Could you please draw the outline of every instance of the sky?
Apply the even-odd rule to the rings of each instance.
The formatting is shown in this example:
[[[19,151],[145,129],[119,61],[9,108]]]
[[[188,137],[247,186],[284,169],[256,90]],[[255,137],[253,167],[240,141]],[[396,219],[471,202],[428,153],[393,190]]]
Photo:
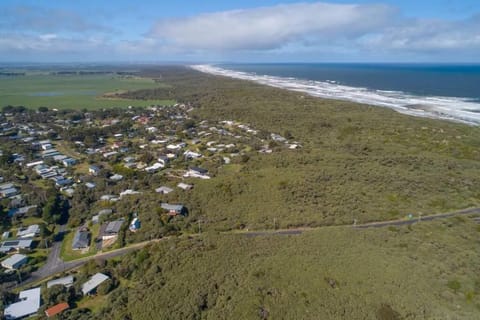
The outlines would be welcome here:
[[[200,63],[223,62],[439,62],[480,63],[480,0],[356,0],[305,1],[245,0],[239,1],[201,0],[144,0],[140,1],[114,0],[110,1],[86,0],[79,1],[69,0],[0,0],[0,62],[179,62]]]

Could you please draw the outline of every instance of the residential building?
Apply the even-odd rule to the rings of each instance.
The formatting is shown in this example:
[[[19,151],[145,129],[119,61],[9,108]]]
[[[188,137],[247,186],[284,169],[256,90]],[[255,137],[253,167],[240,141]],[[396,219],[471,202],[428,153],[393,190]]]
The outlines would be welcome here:
[[[55,285],[62,285],[68,288],[68,287],[72,286],[74,281],[74,277],[71,275],[69,276],[68,276],[52,280],[48,281],[47,284],[47,288],[49,288]]]
[[[87,228],[83,227],[79,228],[78,228],[74,236],[72,244],[72,249],[75,250],[80,250],[88,248],[90,244],[90,233]]]
[[[59,314],[64,311],[68,309],[69,309],[69,307],[68,303],[64,302],[51,307],[44,311],[47,317],[52,317]]]
[[[17,319],[22,318],[36,314],[40,306],[40,287],[32,289],[19,292],[19,299],[20,301],[7,306],[4,311],[4,315],[7,320],[13,319]]]
[[[31,225],[26,228],[22,228],[17,231],[17,238],[33,238],[37,236],[40,232],[40,226],[36,224],[35,225]]]
[[[15,254],[1,262],[2,267],[6,268],[11,270],[18,269],[22,266],[28,261],[28,257],[24,255],[20,254]]]
[[[88,295],[93,293],[94,291],[100,284],[109,279],[110,278],[106,275],[101,273],[96,273],[96,274],[92,276],[89,280],[82,285],[82,291],[83,295]]]
[[[32,239],[11,239],[13,240],[8,240],[1,243],[0,248],[0,252],[5,253],[16,251],[18,251],[21,249],[31,249],[32,243]]]

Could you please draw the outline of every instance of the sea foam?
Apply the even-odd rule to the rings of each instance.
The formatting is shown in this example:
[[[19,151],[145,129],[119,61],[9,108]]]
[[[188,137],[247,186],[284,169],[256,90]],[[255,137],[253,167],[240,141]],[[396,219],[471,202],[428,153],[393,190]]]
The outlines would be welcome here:
[[[206,73],[240,79],[254,81],[258,83],[274,87],[291,90],[308,94],[317,97],[349,101],[378,106],[387,107],[402,113],[416,116],[443,119],[475,125],[480,125],[480,104],[471,99],[458,97],[426,96],[422,96],[410,94],[398,91],[375,90],[366,88],[346,86],[330,80],[326,81],[320,81],[306,80],[257,74],[225,69],[216,66],[208,65],[192,65],[191,68]]]

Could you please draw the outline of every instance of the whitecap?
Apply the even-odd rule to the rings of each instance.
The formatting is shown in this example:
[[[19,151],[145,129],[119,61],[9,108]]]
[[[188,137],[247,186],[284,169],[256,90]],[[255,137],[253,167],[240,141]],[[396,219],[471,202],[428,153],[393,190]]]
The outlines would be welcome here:
[[[210,65],[191,65],[193,69],[206,73],[240,79],[254,81],[258,83],[284,89],[305,93],[317,97],[349,101],[378,106],[390,108],[402,113],[422,117],[426,117],[443,119],[475,125],[480,125],[480,103],[476,102],[472,99],[459,97],[425,96],[414,95],[399,91],[383,90],[374,90],[362,87],[354,87],[343,85],[331,80],[327,81],[316,81],[256,74],[225,69]]]

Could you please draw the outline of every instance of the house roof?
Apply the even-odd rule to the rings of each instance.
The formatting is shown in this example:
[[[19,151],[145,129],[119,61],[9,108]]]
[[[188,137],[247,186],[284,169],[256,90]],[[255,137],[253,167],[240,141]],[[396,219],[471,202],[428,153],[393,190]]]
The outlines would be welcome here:
[[[190,170],[195,171],[201,174],[205,174],[209,171],[208,170],[198,167],[191,167]]]
[[[170,188],[165,186],[162,186],[154,190],[158,193],[168,194],[169,193],[173,191],[174,190]]]
[[[51,280],[47,282],[47,288],[49,288],[55,285],[62,285],[68,287],[72,285],[74,281],[74,277],[70,275],[62,278]]]
[[[30,248],[32,244],[32,239],[11,239],[13,240],[3,241],[0,247],[0,252],[8,252],[12,250],[13,249],[17,250],[19,249],[23,249]]]
[[[78,229],[75,234],[73,240],[72,244],[72,248],[77,249],[79,249],[84,248],[89,246],[90,238],[90,233],[87,231],[83,231],[80,229]]]
[[[15,265],[23,261],[26,261],[27,258],[28,257],[22,254],[15,254],[10,257],[2,261],[1,264],[3,267],[11,269],[15,268]]]
[[[10,319],[15,319],[25,317],[36,313],[40,307],[40,287],[32,289],[23,291],[20,292],[19,297],[20,301],[12,304],[6,307],[4,311],[4,315],[7,319],[12,318]]]
[[[118,234],[124,221],[123,219],[119,219],[119,220],[109,222],[107,225],[104,233],[107,234]]]
[[[29,226],[25,229],[17,231],[17,237],[21,238],[34,236],[40,232],[40,228],[38,224],[34,224]]]
[[[51,317],[60,313],[69,308],[69,307],[68,303],[64,302],[65,303],[60,303],[46,310],[45,311],[45,315],[46,313],[47,317]]]
[[[161,206],[163,209],[171,211],[181,212],[184,208],[184,206],[180,204],[174,204],[162,203]]]
[[[102,283],[108,279],[110,278],[106,275],[101,273],[96,273],[96,274],[92,276],[89,280],[82,285],[82,291],[83,295],[85,295],[89,293],[96,288]]]

